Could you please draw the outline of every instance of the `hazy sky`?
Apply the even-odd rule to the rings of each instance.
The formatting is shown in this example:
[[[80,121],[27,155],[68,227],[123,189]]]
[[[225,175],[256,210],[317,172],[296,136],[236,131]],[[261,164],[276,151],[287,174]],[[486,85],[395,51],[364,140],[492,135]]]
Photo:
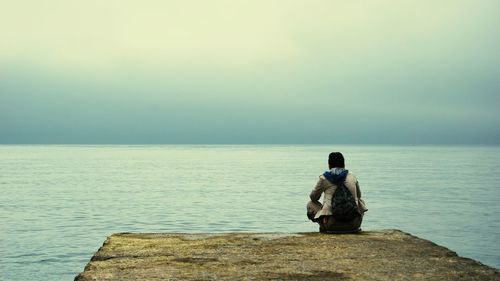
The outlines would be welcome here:
[[[266,0],[188,1],[144,1],[0,0],[0,143],[288,143],[397,144],[500,144],[500,1],[471,0],[415,1],[278,1]]]

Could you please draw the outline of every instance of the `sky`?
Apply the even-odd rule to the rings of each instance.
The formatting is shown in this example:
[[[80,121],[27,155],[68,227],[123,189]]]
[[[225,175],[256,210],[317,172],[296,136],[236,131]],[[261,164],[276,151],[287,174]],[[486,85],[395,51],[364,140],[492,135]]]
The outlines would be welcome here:
[[[390,1],[327,1],[257,0],[169,1],[163,0],[121,1],[75,0],[0,0],[0,144],[252,144],[500,144],[500,2],[496,0]]]

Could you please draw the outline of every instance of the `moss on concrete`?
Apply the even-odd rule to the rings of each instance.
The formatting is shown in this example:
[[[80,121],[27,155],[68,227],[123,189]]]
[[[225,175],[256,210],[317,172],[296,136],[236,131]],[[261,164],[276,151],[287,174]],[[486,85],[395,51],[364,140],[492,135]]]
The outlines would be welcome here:
[[[473,260],[460,257],[446,248],[397,230],[369,231],[355,234],[332,235],[316,233],[288,234],[267,233],[195,234],[141,234],[123,233],[110,236],[82,272],[74,279],[78,281],[97,280],[500,280],[499,270],[484,265]]]

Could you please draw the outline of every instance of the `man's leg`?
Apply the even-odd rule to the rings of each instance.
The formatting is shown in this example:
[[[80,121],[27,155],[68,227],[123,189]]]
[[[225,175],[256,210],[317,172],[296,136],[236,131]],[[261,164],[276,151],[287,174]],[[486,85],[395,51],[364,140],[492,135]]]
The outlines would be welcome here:
[[[323,207],[322,204],[317,201],[309,201],[307,204],[307,216],[311,221],[316,222],[314,219],[315,216],[317,212],[319,212],[322,208]]]

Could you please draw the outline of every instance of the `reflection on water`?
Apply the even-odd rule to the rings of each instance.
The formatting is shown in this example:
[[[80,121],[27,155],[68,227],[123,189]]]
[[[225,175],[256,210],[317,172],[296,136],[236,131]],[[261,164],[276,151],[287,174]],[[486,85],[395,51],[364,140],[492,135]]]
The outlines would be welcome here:
[[[304,213],[309,193],[319,176],[326,168],[327,154],[333,150],[344,152],[348,168],[357,175],[369,210],[364,219],[363,230],[398,228],[448,247],[464,256],[473,258],[495,267],[500,267],[500,229],[500,207],[497,203],[500,198],[500,147],[327,146],[177,146],[0,146],[0,244],[0,277],[9,280],[72,280],[83,268],[108,235],[117,232],[286,232],[317,231],[317,227],[308,221]]]

